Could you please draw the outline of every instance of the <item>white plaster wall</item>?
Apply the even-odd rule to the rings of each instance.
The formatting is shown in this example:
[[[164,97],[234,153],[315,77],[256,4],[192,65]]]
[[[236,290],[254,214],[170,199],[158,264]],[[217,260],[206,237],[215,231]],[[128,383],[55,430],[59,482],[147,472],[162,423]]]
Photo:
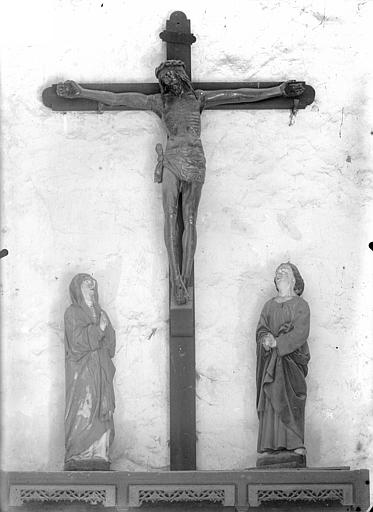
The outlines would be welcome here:
[[[43,106],[40,97],[43,87],[68,78],[86,82],[154,81],[153,70],[166,54],[158,35],[172,10],[184,10],[192,22],[192,32],[198,37],[192,51],[192,68],[195,81],[303,79],[316,88],[316,102],[297,116],[295,124],[289,128],[289,111],[204,112],[203,138],[208,168],[198,220],[199,243],[196,256],[196,318],[198,469],[238,469],[255,465],[257,424],[255,408],[255,327],[262,304],[274,293],[272,278],[276,265],[289,259],[298,265],[306,282],[304,297],[309,303],[312,315],[306,432],[309,466],[372,466],[372,254],[367,247],[372,235],[371,113],[372,81],[369,68],[371,1],[306,1],[270,2],[257,0],[225,4],[165,0],[135,3],[123,0],[24,2],[17,0],[7,6],[3,20],[2,83],[2,244],[10,253],[2,262],[2,416],[3,435],[2,468],[8,470],[61,470],[64,452],[64,373],[63,312],[69,304],[68,285],[75,272],[90,272],[98,279],[101,302],[117,330],[115,442],[113,448],[113,470],[156,470],[168,467],[168,361],[167,260],[164,246],[160,187],[152,183],[156,143],[165,139],[161,124],[153,113],[54,113]]]

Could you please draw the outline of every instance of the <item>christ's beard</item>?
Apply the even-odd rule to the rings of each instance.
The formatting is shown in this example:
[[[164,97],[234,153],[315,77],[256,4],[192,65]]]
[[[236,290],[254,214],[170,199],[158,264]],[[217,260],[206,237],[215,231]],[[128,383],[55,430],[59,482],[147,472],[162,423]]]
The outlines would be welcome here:
[[[179,83],[175,84],[172,84],[168,86],[165,87],[165,91],[166,93],[170,93],[176,96],[181,96],[183,92],[183,88],[181,84]]]

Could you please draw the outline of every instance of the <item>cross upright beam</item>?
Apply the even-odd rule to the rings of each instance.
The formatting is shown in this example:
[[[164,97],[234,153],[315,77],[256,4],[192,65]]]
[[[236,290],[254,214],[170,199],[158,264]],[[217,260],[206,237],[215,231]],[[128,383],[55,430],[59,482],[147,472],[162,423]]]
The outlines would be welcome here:
[[[196,400],[195,385],[196,381],[195,364],[195,323],[194,300],[194,273],[193,271],[191,285],[188,290],[190,298],[186,305],[178,306],[175,302],[171,289],[171,281],[169,287],[169,321],[170,395],[170,470],[196,470]],[[166,30],[161,33],[160,38],[167,43],[167,60],[180,60],[184,62],[186,71],[191,79],[191,44],[196,41],[190,30],[190,22],[183,12],[175,11],[170,17],[166,24]],[[178,234],[179,240],[178,247],[182,246],[183,219],[180,198],[178,208]],[[179,255],[179,263],[181,268],[181,255]]]

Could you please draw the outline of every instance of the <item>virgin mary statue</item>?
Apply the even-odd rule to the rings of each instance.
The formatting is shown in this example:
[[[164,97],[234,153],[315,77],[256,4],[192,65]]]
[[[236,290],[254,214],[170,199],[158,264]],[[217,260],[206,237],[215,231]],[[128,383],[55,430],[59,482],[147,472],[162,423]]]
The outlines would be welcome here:
[[[65,436],[65,470],[106,470],[110,468],[109,449],[114,437],[113,415],[115,407],[113,380],[115,369],[112,361],[115,351],[115,332],[106,313],[101,308],[98,301],[97,281],[87,274],[77,274],[70,283],[70,294],[72,303],[65,312],[65,365],[66,387]]]

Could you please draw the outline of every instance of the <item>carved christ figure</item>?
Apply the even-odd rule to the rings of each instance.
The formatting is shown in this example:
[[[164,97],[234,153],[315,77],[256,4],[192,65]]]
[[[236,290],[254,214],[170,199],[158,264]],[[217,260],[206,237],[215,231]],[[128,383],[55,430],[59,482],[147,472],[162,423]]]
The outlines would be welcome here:
[[[164,234],[169,261],[173,293],[177,304],[185,304],[188,300],[187,289],[190,283],[197,238],[196,225],[198,207],[205,176],[206,164],[201,139],[201,114],[204,108],[216,105],[260,101],[279,96],[294,97],[300,96],[304,91],[304,87],[301,83],[293,81],[285,82],[278,86],[260,89],[246,88],[210,91],[194,90],[191,81],[186,73],[184,63],[179,60],[169,60],[162,63],[156,68],[155,73],[160,85],[160,93],[148,95],[134,92],[115,93],[111,92],[85,89],[73,81],[68,81],[57,85],[57,95],[68,98],[82,98],[94,100],[109,106],[125,106],[140,110],[151,110],[161,118],[167,131],[167,142],[165,152],[157,144],[158,162],[154,180],[162,183],[163,206],[165,219]],[[179,198],[181,201],[184,229],[182,236],[182,247],[178,247],[177,216]],[[182,255],[180,268],[178,254]]]

